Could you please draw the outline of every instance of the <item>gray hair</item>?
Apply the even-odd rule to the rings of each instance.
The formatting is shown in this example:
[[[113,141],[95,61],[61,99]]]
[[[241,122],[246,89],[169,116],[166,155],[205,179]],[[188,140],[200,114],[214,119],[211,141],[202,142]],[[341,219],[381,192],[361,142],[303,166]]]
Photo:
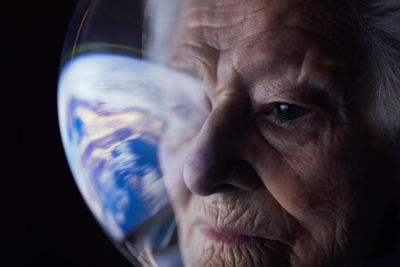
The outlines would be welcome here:
[[[366,50],[366,59],[372,71],[374,91],[371,97],[373,102],[373,106],[372,115],[374,120],[385,133],[389,135],[391,141],[396,145],[400,145],[400,46],[400,0],[359,0],[357,9],[361,28],[361,33]]]

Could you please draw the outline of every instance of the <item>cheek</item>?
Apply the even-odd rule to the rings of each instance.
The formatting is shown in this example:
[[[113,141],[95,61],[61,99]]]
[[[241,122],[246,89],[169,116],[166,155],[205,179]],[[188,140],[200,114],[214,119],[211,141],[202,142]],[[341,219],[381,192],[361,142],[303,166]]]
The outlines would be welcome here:
[[[344,203],[339,203],[348,196],[343,195],[351,185],[347,182],[351,172],[346,167],[340,154],[343,150],[343,134],[336,131],[336,135],[333,135],[334,130],[330,124],[315,115],[310,117],[310,122],[301,128],[294,130],[285,130],[266,123],[262,129],[261,136],[255,145],[253,162],[257,162],[256,166],[257,172],[268,190],[284,209],[296,218],[304,222],[310,222],[332,219],[332,214]]]
[[[289,213],[300,221],[312,224],[316,221],[323,219],[331,218],[332,213],[340,203],[337,203],[341,191],[339,190],[340,186],[344,189],[343,181],[340,181],[334,172],[332,172],[330,166],[333,165],[334,158],[317,146],[311,146],[288,150],[292,153],[285,153],[269,147],[264,150],[269,152],[259,154],[256,168],[259,175],[268,190],[282,207]]]

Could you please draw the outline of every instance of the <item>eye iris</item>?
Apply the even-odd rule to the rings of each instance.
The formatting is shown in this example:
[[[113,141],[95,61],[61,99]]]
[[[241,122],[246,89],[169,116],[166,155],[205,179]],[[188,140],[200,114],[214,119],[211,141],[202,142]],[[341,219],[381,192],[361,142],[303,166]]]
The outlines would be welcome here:
[[[280,104],[279,107],[282,112],[287,113],[288,112],[290,108],[289,109],[289,105],[285,104]]]
[[[282,118],[287,119],[295,119],[303,115],[307,112],[307,109],[294,105],[280,103],[276,109],[276,115],[277,115]]]

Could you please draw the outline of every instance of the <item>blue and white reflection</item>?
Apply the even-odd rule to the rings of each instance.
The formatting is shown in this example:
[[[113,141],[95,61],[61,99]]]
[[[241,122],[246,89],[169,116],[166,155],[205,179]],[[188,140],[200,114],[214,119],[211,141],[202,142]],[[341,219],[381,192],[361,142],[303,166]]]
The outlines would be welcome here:
[[[204,118],[204,112],[199,106],[198,102],[204,92],[201,84],[185,75],[156,64],[126,56],[106,54],[90,54],[74,58],[64,68],[60,77],[58,98],[59,120],[64,147],[76,182],[91,210],[102,225],[113,238],[121,240],[166,206],[169,205],[169,198],[164,186],[158,153],[160,141],[164,133],[168,132],[168,139],[166,143],[178,144],[192,135],[190,121],[200,121],[192,117]]]

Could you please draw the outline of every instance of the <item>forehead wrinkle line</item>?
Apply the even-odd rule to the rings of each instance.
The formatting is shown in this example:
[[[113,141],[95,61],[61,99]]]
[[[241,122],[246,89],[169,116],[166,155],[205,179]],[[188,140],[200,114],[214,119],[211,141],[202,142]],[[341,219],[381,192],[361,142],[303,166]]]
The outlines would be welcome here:
[[[205,20],[197,21],[195,20],[196,16],[192,16],[194,15],[189,12],[183,17],[190,17],[188,25],[189,30],[190,29],[196,27],[224,28],[230,26],[234,26],[240,23],[253,17],[264,10],[270,9],[272,5],[267,5],[269,6],[265,6],[253,9],[246,12],[247,13],[240,12],[240,15],[232,16],[232,14],[229,15],[232,19],[225,24],[221,24],[221,19],[227,18],[224,14],[223,18],[219,17],[217,18],[218,22],[210,22],[210,20],[204,21]],[[216,12],[214,13],[218,14],[214,9],[204,8],[207,11]],[[231,12],[233,11],[225,10],[220,11],[220,10],[217,12],[227,12],[225,13]],[[192,13],[196,13],[194,12],[198,10],[193,10]],[[278,5],[274,7],[275,9]]]
[[[328,47],[335,50],[340,50],[341,48],[339,40],[338,42],[334,37],[333,39],[329,38],[324,34],[323,33],[322,35],[320,31],[313,31],[313,30],[301,25],[293,26],[289,24],[285,23],[285,28],[294,29],[305,33],[310,36],[315,37],[311,39],[317,40],[322,43],[322,47],[326,49]],[[321,48],[321,45],[317,47]]]
[[[200,41],[195,41],[190,38],[189,39],[185,39],[185,41],[177,44],[175,51],[172,56],[171,64],[183,64],[187,68],[192,69],[197,67],[193,65],[193,61],[188,61],[188,58],[193,57],[203,65],[208,71],[205,72],[211,73],[213,69],[213,65],[219,60],[219,51],[214,47],[210,45],[206,42]],[[200,76],[196,78],[201,78]],[[198,72],[198,69],[195,71]],[[202,72],[204,73],[204,69]]]
[[[292,30],[306,33],[305,37],[307,41],[314,41],[311,46],[315,47],[315,41],[322,41],[322,46],[324,48],[328,45],[332,48],[338,48],[340,47],[334,45],[337,44],[334,42],[322,35],[317,32],[315,32],[304,27],[299,26],[295,26],[284,23],[283,24],[279,26],[272,29],[261,29],[261,30],[251,34],[240,40],[242,41],[246,41],[250,36],[262,33],[266,35],[266,34],[270,34],[275,32],[279,32],[286,29],[287,30]],[[254,46],[255,44],[253,43],[245,47]],[[314,37],[315,38],[310,38],[310,37]],[[320,48],[321,46],[317,46]],[[326,49],[322,50],[323,51]]]
[[[190,10],[194,9],[208,11],[214,11],[218,10],[220,12],[230,12],[237,9],[239,5],[242,9],[239,11],[245,11],[263,8],[274,7],[284,6],[288,7],[288,0],[281,0],[277,1],[271,0],[265,1],[261,4],[257,1],[257,7],[254,3],[254,1],[248,0],[246,5],[243,5],[244,1],[240,0],[236,1],[214,1],[216,0],[211,1],[195,0],[191,0],[191,3],[186,5],[186,10]],[[233,7],[231,9],[215,8],[216,7],[223,7],[221,6],[229,7]],[[196,2],[201,4],[195,6]]]
[[[226,52],[234,48],[241,43],[246,41],[251,38],[262,33],[268,33],[268,31],[264,30],[259,30],[261,31],[251,32],[247,32],[246,35],[242,36],[240,40],[230,41],[232,42],[225,42],[229,45],[221,44],[220,38],[218,38],[218,40],[215,45],[215,46],[208,44],[205,42],[202,43],[206,44],[211,48],[212,48],[221,52]],[[250,46],[249,44],[248,48]]]
[[[184,47],[193,48],[198,51],[201,51],[205,49],[208,50],[212,50],[209,52],[217,53],[221,50],[211,45],[205,41],[203,40],[196,41],[192,40],[189,39],[189,40],[182,44]],[[216,59],[214,60],[218,61],[218,59],[219,58],[215,57]]]
[[[241,0],[222,0],[224,1],[218,0],[191,0],[191,5],[195,5],[196,4],[201,5],[205,3],[208,5],[206,6],[217,6],[215,7],[224,6],[229,6],[233,5],[237,6],[234,4],[240,3],[243,1]]]
[[[242,40],[243,42],[250,38],[255,37],[252,35],[262,34],[266,35],[284,29],[294,30],[306,33],[307,35],[305,36],[308,43],[310,43],[306,49],[304,54],[302,57],[299,69],[299,74],[297,78],[298,82],[305,80],[306,74],[310,72],[310,68],[307,69],[307,65],[310,61],[308,60],[313,56],[315,57],[315,53],[321,53],[322,58],[324,59],[323,63],[328,60],[331,62],[338,62],[335,59],[325,53],[327,46],[331,48],[334,44],[327,39],[317,33],[312,32],[300,27],[296,27],[283,25],[277,29],[272,29],[269,31],[264,30],[253,34],[249,36]],[[256,65],[265,65],[267,69],[272,64],[265,64],[266,62],[271,63],[263,57],[257,57],[256,61],[252,63],[249,67]],[[233,63],[235,68],[239,70],[244,68],[238,66],[243,62],[241,54],[238,54],[238,59],[236,53],[233,54],[234,58]],[[333,70],[330,66],[325,65],[330,68],[322,70],[321,68],[318,69],[319,73],[323,73],[327,74],[326,77],[330,74],[329,70]],[[251,49],[260,43],[251,42],[243,48]],[[261,80],[266,78],[267,72],[259,78]],[[325,84],[329,83],[329,79],[322,82]],[[293,65],[291,62],[287,62],[284,64]],[[247,79],[244,79],[250,83],[254,83]],[[319,40],[324,43],[315,42]],[[317,46],[315,43],[321,44]],[[330,64],[334,67],[337,66]],[[293,49],[295,51],[297,47]],[[261,39],[261,37],[257,39]]]

